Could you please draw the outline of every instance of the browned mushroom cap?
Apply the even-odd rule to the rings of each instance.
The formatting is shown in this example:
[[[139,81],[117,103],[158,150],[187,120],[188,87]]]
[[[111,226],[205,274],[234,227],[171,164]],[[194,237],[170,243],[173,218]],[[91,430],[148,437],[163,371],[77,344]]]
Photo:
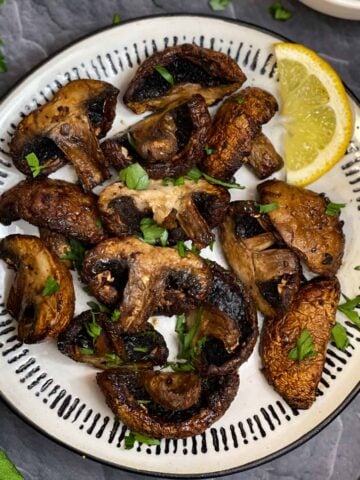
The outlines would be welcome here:
[[[269,383],[273,385],[276,390],[292,407],[304,409],[310,407],[315,400],[317,386],[320,380],[325,362],[327,345],[330,338],[331,330],[335,322],[335,316],[340,294],[340,287],[338,281],[335,277],[327,280],[321,279],[315,279],[299,290],[290,311],[285,316],[266,320],[261,337],[260,352],[263,364],[263,372]],[[300,361],[289,359],[289,352],[295,347],[301,334],[305,329],[310,333],[316,352],[315,356],[307,357]]]
[[[0,258],[4,260],[9,267],[16,270],[15,278],[11,286],[6,306],[11,315],[18,321],[18,339],[25,343],[35,343],[48,337],[56,337],[67,325],[73,316],[75,299],[72,279],[68,270],[60,261],[53,257],[42,241],[37,237],[26,235],[10,235],[0,241]],[[57,288],[44,290],[51,280],[57,284]]]
[[[310,270],[318,274],[328,277],[335,275],[341,264],[344,251],[345,239],[342,229],[343,222],[339,221],[339,215],[332,216],[326,213],[328,200],[324,196],[303,188],[293,186],[279,180],[269,180],[257,186],[261,199],[261,203],[275,203],[279,206],[268,214],[273,225],[289,248],[295,251],[306,264]]]
[[[131,431],[158,438],[184,438],[202,433],[216,421],[223,416],[235,397],[239,386],[239,376],[235,373],[223,376],[218,376],[207,379],[201,379],[201,395],[198,402],[185,410],[176,411],[160,406],[149,394],[144,386],[144,376],[143,372],[133,373],[125,373],[119,370],[109,370],[97,374],[97,381],[109,407]]]
[[[21,218],[39,227],[44,227],[67,236],[76,238],[87,243],[94,244],[107,237],[99,221],[99,216],[95,195],[84,193],[81,187],[64,181],[43,178],[34,180],[27,179],[19,183],[4,193],[0,198],[0,222],[6,226]]]
[[[230,204],[227,216],[219,228],[221,244],[226,258],[229,264],[238,277],[247,287],[251,296],[257,307],[265,316],[273,316],[278,313],[283,313],[289,308],[300,285],[301,269],[297,256],[290,250],[286,248],[280,248],[272,227],[267,216],[259,213],[259,209],[254,201],[237,201]]]
[[[210,184],[201,178],[197,183],[186,179],[183,185],[174,186],[172,185],[166,186],[159,180],[151,180],[146,190],[135,190],[127,188],[120,182],[115,182],[104,189],[99,196],[99,208],[104,222],[108,230],[119,237],[140,233],[140,220],[146,216],[153,216],[154,221],[170,231],[170,240],[191,239],[198,248],[203,248],[214,240],[214,236],[211,230],[221,222],[225,216],[230,199],[230,195],[225,188]]]
[[[229,181],[234,174],[250,154],[252,149],[254,140],[260,133],[262,124],[267,123],[273,116],[278,108],[276,99],[268,92],[259,88],[253,87],[247,87],[226,100],[219,109],[216,114],[210,131],[208,145],[215,152],[204,157],[202,165],[202,169],[208,174],[216,178]]]
[[[41,239],[52,254],[60,259],[68,268],[73,269],[73,262],[70,260],[66,260],[62,259],[71,249],[70,243],[68,239],[63,234],[50,230],[46,228],[39,228],[39,233]]]
[[[255,307],[245,287],[236,279],[235,275],[213,262],[210,266],[213,277],[212,287],[203,307],[202,317],[199,326],[192,340],[191,344],[195,352],[194,366],[203,375],[223,375],[237,370],[239,366],[248,359],[254,348],[258,335],[257,315]],[[195,319],[195,315],[187,315],[188,328],[192,325]]]
[[[261,132],[256,138],[255,136],[249,157],[243,158],[244,163],[249,166],[256,176],[261,179],[264,179],[270,176],[275,172],[281,169],[284,164],[282,157],[277,153],[274,147],[266,135]]]
[[[75,80],[63,87],[56,93],[51,101],[31,113],[21,121],[11,142],[10,149],[14,164],[20,171],[27,175],[31,175],[31,171],[25,157],[32,152],[36,154],[42,168],[40,175],[47,175],[55,171],[69,161],[73,164],[78,176],[84,187],[88,190],[103,182],[109,175],[105,165],[105,161],[97,139],[103,137],[111,127],[115,114],[115,108],[118,89],[105,82],[94,80]]]
[[[103,142],[101,147],[108,162],[118,168],[123,168],[132,162],[128,157],[131,155],[144,166],[151,178],[178,177],[186,173],[199,162],[199,159],[203,156],[211,120],[205,101],[201,95],[194,95],[189,99],[181,100],[168,105],[165,110],[147,117],[130,128],[129,132]],[[130,146],[128,137],[130,133],[132,141]]]
[[[83,312],[72,320],[67,328],[58,336],[58,349],[64,354],[76,361],[88,363],[102,369],[113,368],[117,366],[124,368],[150,368],[154,365],[165,365],[168,355],[168,351],[163,337],[148,322],[141,332],[134,334],[126,334],[116,335],[114,331],[114,323],[107,313],[88,311]],[[93,324],[99,335],[91,335],[91,328]]]
[[[135,332],[141,330],[148,318],[157,311],[161,311],[173,314],[191,310],[201,303],[207,295],[211,284],[211,274],[207,265],[196,255],[189,253],[183,259],[175,249],[150,246],[134,237],[129,237],[122,240],[114,238],[103,241],[86,254],[82,272],[84,280],[89,286],[92,293],[103,303],[115,305],[120,304],[121,317],[117,323],[119,330],[125,332]]]
[[[237,90],[244,82],[246,78],[237,63],[227,55],[190,44],[185,44],[167,48],[161,52],[157,52],[142,63],[124,95],[124,103],[136,113],[142,113],[148,110],[158,110],[163,108],[169,103],[182,98],[187,98],[195,94],[202,94],[208,106]],[[157,71],[155,67],[165,67],[172,77],[174,82],[173,86]]]

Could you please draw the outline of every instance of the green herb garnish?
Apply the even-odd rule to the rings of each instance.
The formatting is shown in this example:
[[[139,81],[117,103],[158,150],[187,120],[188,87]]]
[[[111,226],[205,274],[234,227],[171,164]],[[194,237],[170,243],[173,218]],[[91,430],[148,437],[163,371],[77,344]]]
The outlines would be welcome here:
[[[75,239],[70,239],[69,244],[70,242],[70,250],[67,251],[64,255],[59,258],[62,260],[66,260],[71,261],[75,264],[74,265],[77,270],[81,270],[86,250],[85,246],[79,241]]]
[[[25,158],[30,168],[33,178],[37,177],[40,173],[46,166],[41,166],[38,158],[35,153],[31,153],[25,156]],[[0,65],[1,65],[1,56],[0,58]],[[0,66],[0,70],[1,70],[1,66]]]
[[[119,309],[115,309],[112,313],[111,317],[111,321],[115,322],[119,319],[121,314]]]
[[[334,216],[338,215],[341,213],[341,209],[345,207],[347,205],[344,203],[336,203],[330,202],[326,205],[326,208],[325,212],[327,215]]]
[[[88,348],[79,348],[79,351],[84,355],[94,355],[95,352],[94,349]]]
[[[0,50],[0,73],[4,73],[7,72],[7,65],[5,57],[1,49]],[[1,39],[0,41],[0,46],[3,46],[4,44],[4,43]]]
[[[350,299],[344,295],[346,302],[338,306],[338,310],[340,311],[347,316],[352,323],[354,323],[360,330],[360,320],[359,313],[354,309],[359,306],[360,306],[360,295],[357,296],[352,299]]]
[[[130,432],[129,435],[128,435],[124,437],[125,443],[125,449],[132,449],[134,446],[135,441],[148,445],[160,445],[160,440],[158,439],[153,438],[134,432]]]
[[[122,362],[119,356],[113,353],[109,354],[108,352],[106,355],[105,353],[105,357],[110,359],[112,362],[117,364],[117,365],[121,363],[122,363]]]
[[[131,132],[127,132],[127,139],[129,144],[132,148],[132,149],[136,151],[137,149],[136,143],[135,140],[132,135]]]
[[[213,11],[221,11],[223,10],[230,4],[231,0],[209,0],[208,4]]]
[[[112,25],[117,25],[121,23],[121,16],[118,14],[114,14],[112,23],[114,24]]]
[[[54,294],[60,290],[60,286],[53,276],[48,276],[45,283],[42,293],[42,296],[50,296]]]
[[[355,269],[353,270],[360,271],[360,265],[359,265],[353,268]]]
[[[207,145],[206,144],[204,149],[206,154],[206,155],[210,155],[216,153],[216,150],[215,150],[211,148]]]
[[[148,188],[149,184],[149,177],[147,173],[141,166],[139,163],[135,163],[123,169],[119,172],[119,176],[120,180],[124,182],[128,188],[138,190],[144,190]]]
[[[105,305],[99,302],[99,303],[92,301],[87,302],[87,304],[95,314],[100,312],[109,314],[111,312],[109,308]]]
[[[225,182],[210,176],[204,173],[202,173],[202,175],[209,183],[219,185],[225,187],[229,189],[233,188],[234,189],[245,189],[245,187],[237,183],[227,182]]]
[[[149,349],[148,347],[134,347],[133,350],[135,352],[148,353]]]
[[[199,168],[195,167],[188,172],[187,173],[185,177],[190,180],[194,181],[196,184],[201,177],[202,177],[202,173]]]
[[[282,4],[282,3],[278,1],[269,7],[269,11],[272,16],[275,20],[281,21],[285,21],[291,18],[292,16],[292,12],[288,11]]]
[[[245,102],[245,98],[243,96],[239,96],[234,99],[236,103],[241,104],[243,104]]]
[[[96,227],[100,229],[103,229],[103,225],[101,219],[99,218],[97,218],[95,222]]]
[[[174,79],[170,72],[164,67],[160,65],[158,65],[153,68],[171,85],[174,85]]]
[[[345,350],[349,344],[349,340],[348,337],[347,332],[344,326],[337,322],[336,322],[334,326],[331,331],[332,338],[334,341],[336,345],[336,347],[343,351],[345,351]]]
[[[137,404],[138,403],[142,405],[146,405],[151,403],[151,400],[143,400],[139,399],[141,400],[137,400]]]
[[[0,450],[0,478],[4,480],[24,480],[24,478],[16,468],[12,461],[9,458],[6,453],[2,450]]]
[[[174,372],[185,372],[194,371],[195,369],[191,362],[169,362],[166,366],[170,367]]]
[[[256,204],[256,205],[259,209],[259,213],[264,214],[266,214],[275,210],[279,208],[279,207],[278,203],[274,202],[267,204]]]
[[[96,316],[95,312],[91,312],[92,318],[90,319],[92,320],[85,323],[85,327],[88,334],[93,340],[93,341],[97,339],[100,335],[102,331],[102,327],[96,323]]]
[[[177,250],[181,258],[186,256],[187,249],[188,250],[184,242],[184,241],[180,240],[182,241],[178,241],[176,245]]]
[[[140,222],[140,228],[143,235],[143,240],[149,244],[154,245],[158,242],[160,242],[162,246],[166,246],[168,238],[168,231],[164,228],[157,224],[153,219],[149,218],[143,218]]]
[[[288,358],[300,362],[306,358],[315,356],[317,354],[313,340],[313,339],[310,333],[307,329],[303,329],[299,337],[296,342],[296,347],[295,347],[289,351]]]

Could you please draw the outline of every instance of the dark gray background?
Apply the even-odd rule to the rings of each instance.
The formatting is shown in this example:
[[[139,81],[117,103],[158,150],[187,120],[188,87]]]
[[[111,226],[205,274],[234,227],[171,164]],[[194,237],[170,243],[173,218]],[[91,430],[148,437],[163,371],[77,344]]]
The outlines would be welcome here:
[[[8,73],[0,75],[0,95],[4,95],[14,83],[34,66],[59,49],[76,39],[110,24],[115,13],[120,14],[123,21],[134,17],[172,12],[199,13],[212,14],[206,0],[157,0],[156,5],[150,0],[6,0],[6,4],[0,7],[0,37],[5,43],[5,52],[9,69]],[[360,97],[360,65],[359,61],[360,43],[360,22],[352,22],[333,18],[314,12],[297,1],[283,1],[284,5],[294,12],[293,18],[286,23],[274,21],[267,11],[273,0],[233,0],[231,6],[216,14],[250,22],[270,29],[286,36],[299,43],[304,43],[318,52],[338,70],[349,87]],[[230,476],[228,480],[331,480],[351,480],[360,478],[360,397],[357,397],[347,409],[316,437],[294,451],[265,465],[249,471]],[[23,422],[0,399],[0,448],[6,450],[27,480],[106,480],[151,478],[120,471],[83,458],[48,439]]]

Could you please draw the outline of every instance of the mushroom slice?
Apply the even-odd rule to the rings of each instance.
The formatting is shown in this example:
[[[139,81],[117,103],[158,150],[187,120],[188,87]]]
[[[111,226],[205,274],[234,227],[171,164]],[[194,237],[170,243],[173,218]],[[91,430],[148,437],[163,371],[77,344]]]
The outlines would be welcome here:
[[[280,246],[272,226],[267,215],[259,213],[259,209],[254,201],[237,201],[230,204],[227,216],[219,228],[221,245],[228,263],[238,277],[247,287],[251,296],[257,307],[265,316],[272,316],[284,312],[289,308],[300,285],[301,275],[301,268],[297,256],[290,250]]]
[[[203,375],[222,375],[235,371],[248,359],[254,348],[258,335],[258,330],[256,310],[245,287],[241,283],[233,274],[213,262],[210,266],[213,277],[212,287],[203,307],[201,320],[191,343],[194,353],[194,364],[197,370]],[[189,330],[196,320],[197,313],[192,312],[187,318],[187,326]]]
[[[104,189],[101,193],[99,199],[99,208],[105,224],[108,230],[119,237],[140,233],[140,220],[146,216],[153,216],[154,221],[170,231],[170,240],[191,239],[198,248],[203,248],[214,240],[214,236],[211,230],[223,220],[231,197],[225,188],[210,184],[201,178],[197,183],[186,179],[183,185],[175,186],[171,185],[165,186],[160,180],[150,180],[149,187],[145,190],[133,190],[126,187],[120,182],[115,182]]]
[[[39,160],[41,167],[40,175],[47,175],[55,171],[69,161],[74,165],[77,174],[85,189],[89,190],[101,183],[109,176],[103,155],[97,139],[103,137],[111,127],[115,114],[115,109],[118,89],[105,82],[94,80],[75,80],[60,89],[49,102],[31,113],[20,122],[11,141],[10,150],[15,166],[26,175],[31,175],[31,170],[25,158],[29,153],[35,153]]]
[[[96,196],[92,194],[86,194],[79,186],[60,180],[43,178],[34,180],[29,179],[22,181],[4,193],[0,198],[0,222],[6,226],[21,218],[38,227],[44,227],[69,237],[73,237],[86,243],[93,244],[103,240],[107,236],[102,227],[96,202]]]
[[[8,266],[16,271],[15,278],[11,286],[6,306],[8,311],[18,322],[18,339],[25,343],[35,343],[49,337],[55,337],[67,326],[73,315],[75,299],[72,278],[67,268],[49,252],[44,243],[37,237],[26,235],[10,235],[0,241],[0,258],[4,260]]]
[[[211,120],[205,101],[201,95],[195,95],[188,99],[177,101],[167,106],[165,110],[149,116],[131,127],[130,131],[115,138],[104,141],[101,146],[107,160],[117,168],[123,168],[129,164],[128,158],[131,152],[135,153],[135,157],[139,156],[139,160],[152,178],[178,177],[186,173],[199,162],[199,159],[203,156]],[[129,145],[129,134],[131,141]]]
[[[71,250],[71,246],[69,241],[63,234],[50,230],[46,228],[39,228],[39,233],[41,239],[52,254],[60,259],[68,268],[73,269],[73,262],[70,260],[62,260],[62,256],[63,257]]]
[[[103,241],[94,248],[86,253],[82,274],[84,281],[88,284],[91,291],[101,302],[113,305],[118,305],[122,315],[117,323],[120,332],[138,332],[152,314],[161,311],[173,314],[191,310],[201,303],[207,295],[211,284],[211,274],[209,268],[201,258],[189,252],[186,257],[182,258],[175,249],[150,246],[134,237],[129,237],[122,240],[114,238]]]
[[[320,380],[325,362],[327,345],[330,338],[332,328],[335,323],[335,316],[340,294],[340,288],[338,280],[334,277],[330,279],[315,279],[303,287],[297,294],[290,311],[283,316],[266,319],[261,337],[260,350],[263,366],[263,372],[268,381],[291,407],[304,409],[309,408],[315,400],[317,386]],[[289,356],[290,352],[297,344],[299,338],[304,330],[308,332],[314,345],[314,352],[302,359],[292,360]]]
[[[226,54],[199,47],[192,44],[185,44],[167,48],[161,52],[157,52],[144,61],[138,69],[135,76],[130,83],[124,96],[124,103],[136,113],[142,113],[148,110],[158,110],[165,107],[170,103],[199,93],[203,96],[207,105],[211,105],[235,91],[244,83],[246,77],[236,62]],[[161,67],[167,71],[170,77],[166,80],[159,72]]]
[[[118,335],[114,334],[114,323],[107,314],[88,310],[73,319],[65,330],[58,336],[58,348],[62,353],[76,361],[88,363],[98,368],[104,369],[117,367],[133,369],[140,368],[150,368],[154,365],[162,365],[166,363],[168,352],[164,338],[148,322],[143,331],[132,335],[126,334]],[[95,328],[98,335],[93,334]]]
[[[257,186],[261,199],[261,204],[276,203],[278,208],[271,211],[268,215],[273,225],[283,240],[306,264],[310,270],[320,275],[328,277],[335,275],[341,264],[344,251],[345,238],[342,229],[343,222],[339,221],[339,215],[331,215],[326,213],[328,199],[310,190],[290,185],[282,181],[276,180],[268,180]]]
[[[277,153],[274,147],[266,135],[261,132],[258,136],[255,137],[252,146],[251,151],[249,156],[243,159],[244,163],[249,166],[255,175],[260,179],[264,179],[270,176],[274,173],[282,168],[284,164],[282,157]]]
[[[237,373],[205,379],[200,379],[192,382],[201,382],[201,394],[199,400],[190,407],[182,410],[177,410],[166,408],[159,404],[156,400],[164,401],[164,397],[168,394],[167,407],[172,406],[174,402],[174,394],[166,391],[166,386],[163,381],[161,386],[164,390],[160,392],[148,392],[145,387],[145,378],[148,378],[148,372],[129,373],[118,370],[109,370],[97,374],[97,382],[106,399],[107,404],[120,419],[130,430],[149,436],[159,438],[184,438],[202,433],[216,421],[223,416],[235,397],[239,386],[239,378]],[[193,389],[195,393],[197,389],[193,387],[185,390],[184,397],[188,396],[188,391]],[[193,378],[193,373],[190,378],[188,373],[184,372],[185,380]],[[190,396],[194,400],[196,395],[192,392]],[[176,401],[176,406],[181,402]],[[174,374],[168,374],[168,378]]]
[[[210,131],[208,144],[213,153],[203,158],[202,167],[203,171],[212,176],[226,181],[230,180],[234,174],[248,158],[251,153],[254,141],[259,135],[261,131],[261,126],[272,118],[278,109],[278,105],[276,99],[268,92],[259,88],[253,87],[247,87],[226,100],[219,109],[216,114]]]

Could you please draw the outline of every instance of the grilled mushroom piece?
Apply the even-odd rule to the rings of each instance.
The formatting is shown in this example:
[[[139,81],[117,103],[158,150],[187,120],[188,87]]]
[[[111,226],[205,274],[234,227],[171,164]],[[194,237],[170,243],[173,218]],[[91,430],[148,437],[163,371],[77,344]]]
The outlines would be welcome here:
[[[52,254],[60,259],[69,269],[73,269],[73,262],[70,260],[63,260],[62,258],[71,250],[71,246],[69,241],[66,236],[60,233],[50,230],[47,228],[39,228],[39,233],[41,239]]]
[[[120,182],[115,182],[104,189],[99,196],[99,207],[102,218],[108,230],[119,237],[140,233],[140,222],[143,217],[152,216],[155,222],[168,230],[170,243],[182,239],[191,239],[198,248],[203,248],[214,240],[214,235],[211,230],[221,222],[225,216],[230,199],[230,195],[225,188],[210,184],[201,178],[197,183],[185,179],[183,185],[175,186],[171,185],[165,186],[160,180],[151,180],[146,190],[133,190],[126,187]]]
[[[144,61],[138,69],[135,76],[130,83],[124,96],[124,103],[137,114],[142,113],[148,110],[158,110],[164,108],[170,103],[177,100],[187,98],[195,94],[201,94],[204,98],[207,105],[211,105],[235,91],[244,83],[246,77],[235,61],[225,54],[196,46],[192,44],[185,44],[167,48],[161,52],[157,52]],[[170,82],[161,75],[158,67],[163,67],[170,75]]]
[[[299,288],[302,273],[299,261],[295,253],[281,245],[266,214],[260,214],[259,209],[254,201],[237,201],[231,203],[225,220],[219,227],[220,239],[223,251],[229,264],[237,276],[247,287],[251,296],[257,307],[265,316],[272,316],[286,312],[290,307],[294,297]]]
[[[258,336],[258,330],[256,310],[247,290],[233,274],[213,262],[210,266],[213,278],[212,288],[204,304],[199,325],[190,345],[194,350],[194,365],[201,375],[222,375],[236,371],[249,357],[253,350]],[[189,330],[196,320],[197,312],[187,316],[187,325]]]
[[[118,335],[114,331],[114,322],[107,313],[88,311],[83,312],[72,320],[66,329],[58,336],[58,348],[62,353],[76,361],[88,363],[98,368],[105,369],[117,367],[133,369],[140,368],[150,368],[154,365],[165,365],[168,355],[168,350],[163,337],[148,322],[141,332],[134,334],[124,334]]]
[[[99,219],[99,214],[96,202],[96,196],[92,194],[86,194],[79,186],[60,180],[42,178],[33,180],[27,179],[19,183],[4,193],[0,198],[0,222],[5,225],[9,225],[13,222],[21,218],[38,227],[44,227],[68,237],[72,237],[89,244],[96,244],[107,237]]]
[[[0,258],[4,260],[8,266],[16,271],[15,278],[11,285],[6,305],[7,310],[18,322],[18,337],[20,341],[30,344],[38,342],[48,337],[56,337],[67,325],[73,316],[75,299],[74,290],[71,276],[67,268],[49,252],[45,245],[38,237],[17,234],[8,236],[0,241]]]
[[[199,434],[208,428],[226,412],[236,395],[239,384],[239,378],[236,373],[204,379],[193,380],[193,373],[182,373],[184,381],[175,380],[175,374],[160,374],[157,380],[163,391],[155,393],[153,389],[145,388],[147,372],[132,373],[124,372],[120,370],[109,370],[97,374],[97,382],[106,399],[107,404],[112,410],[130,430],[149,436],[159,438],[183,438]],[[191,386],[187,387],[183,395],[185,404],[193,403],[191,407],[181,410],[177,410],[181,399],[176,399],[173,390],[173,385],[179,383],[184,386],[191,378]],[[201,382],[201,394],[198,400],[197,388],[192,384]],[[167,396],[166,408],[157,402],[163,403]],[[168,380],[168,391],[166,391],[166,384]]]
[[[117,137],[103,141],[101,147],[108,162],[116,168],[124,168],[134,161],[139,161],[146,169],[151,178],[178,177],[186,173],[199,162],[199,159],[203,156],[211,120],[205,101],[201,95],[195,95],[188,99],[177,101],[167,106],[165,110],[151,115],[131,127],[129,131]]]
[[[211,273],[205,262],[199,257],[189,252],[186,257],[182,258],[175,249],[150,246],[134,237],[128,237],[124,239],[113,238],[103,241],[94,248],[86,253],[82,273],[85,283],[89,285],[92,294],[103,303],[120,307],[121,317],[116,324],[119,331],[129,333],[140,331],[149,317],[153,314],[159,312],[170,315],[193,309],[201,303],[207,295],[211,285]]]
[[[270,176],[274,173],[282,168],[284,164],[282,157],[277,152],[267,136],[261,132],[259,135],[254,138],[250,154],[248,157],[243,158],[244,163],[249,166],[255,175],[260,179],[264,179]]]
[[[341,264],[344,251],[345,238],[342,229],[343,223],[339,219],[339,215],[330,215],[326,213],[328,201],[324,196],[303,188],[293,186],[278,180],[269,180],[260,184],[257,188],[261,198],[261,204],[276,203],[278,207],[268,214],[273,225],[283,240],[306,264],[310,270],[320,275],[328,277],[335,275]]]
[[[281,317],[266,319],[261,338],[260,350],[263,366],[263,372],[268,381],[290,406],[301,409],[309,408],[315,400],[317,386],[320,380],[325,362],[327,345],[330,338],[331,329],[335,323],[335,316],[340,294],[340,288],[338,280],[334,277],[330,279],[318,278],[310,282],[299,291],[289,312]],[[300,336],[304,330],[308,330],[314,344],[316,353],[300,361],[289,358],[290,351],[295,347]]]
[[[222,180],[229,181],[235,173],[248,158],[251,153],[254,141],[259,135],[261,131],[261,126],[272,118],[278,109],[278,105],[276,99],[268,92],[259,88],[253,87],[247,87],[229,98],[222,104],[216,114],[210,131],[208,144],[213,153],[204,157],[202,164],[202,170],[209,175]],[[280,163],[275,163],[275,168],[280,167]],[[260,170],[258,165],[256,170]]]
[[[40,175],[48,175],[61,167],[68,161],[74,165],[77,174],[85,189],[89,190],[101,183],[109,176],[103,155],[98,142],[98,138],[102,138],[111,127],[115,114],[116,101],[119,90],[106,82],[95,80],[75,80],[60,89],[49,102],[32,112],[20,122],[11,141],[10,150],[14,164],[21,172],[28,176],[33,175],[25,157],[31,153],[35,153],[39,160],[41,168]]]

